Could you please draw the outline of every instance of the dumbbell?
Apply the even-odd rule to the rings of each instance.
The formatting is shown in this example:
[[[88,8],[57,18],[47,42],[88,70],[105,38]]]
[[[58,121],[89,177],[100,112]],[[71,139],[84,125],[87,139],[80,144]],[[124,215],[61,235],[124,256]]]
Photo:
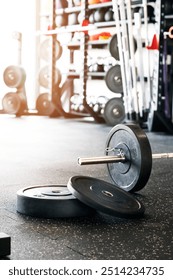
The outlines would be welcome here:
[[[68,25],[74,25],[78,24],[78,13],[70,13],[68,16]]]
[[[92,24],[95,22],[94,17],[94,13],[91,9],[89,16],[89,23]]]
[[[68,24],[68,15],[64,13],[60,15],[57,15],[55,21],[57,27],[67,26]]]
[[[11,65],[10,65],[4,70],[3,77],[5,83],[8,87],[13,88],[20,88],[25,85],[26,75],[25,71],[21,66]]]
[[[40,46],[40,57],[44,60],[49,62],[50,61],[52,48],[51,40],[47,39],[43,41]],[[62,47],[59,41],[57,39],[55,42],[55,59],[57,60],[61,57],[62,53]]]
[[[114,19],[114,13],[112,8],[110,8],[105,12],[104,19],[106,22],[113,21]]]
[[[140,190],[144,188],[148,181],[151,173],[153,159],[158,159],[173,158],[173,153],[164,153],[152,154],[150,144],[148,139],[144,131],[137,124],[131,123],[133,124],[119,124],[113,127],[108,135],[107,142],[106,140],[105,156],[100,157],[78,158],[78,165],[102,164],[106,163],[109,175],[115,185],[124,190],[130,192],[135,192]]]
[[[38,114],[47,116],[51,116],[51,115],[55,114],[56,110],[54,105],[51,100],[50,95],[51,94],[45,93],[40,93],[36,101],[36,109],[38,112]],[[58,117],[58,114],[57,115]]]
[[[38,76],[38,79],[40,86],[47,88],[50,88],[51,80],[51,72],[50,74],[51,69],[50,69],[49,65],[45,65],[44,67],[40,69]],[[55,70],[55,85],[58,86],[61,82],[62,76],[60,71],[57,67]]]
[[[104,19],[106,10],[105,8],[100,8],[96,10],[95,11],[93,17],[94,15],[94,22],[104,22],[105,18]]]

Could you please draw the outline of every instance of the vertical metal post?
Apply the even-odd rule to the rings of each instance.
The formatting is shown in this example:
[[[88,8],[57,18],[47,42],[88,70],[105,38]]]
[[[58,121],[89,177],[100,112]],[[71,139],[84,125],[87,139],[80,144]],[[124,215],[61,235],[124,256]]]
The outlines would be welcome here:
[[[54,100],[55,90],[55,79],[56,61],[56,52],[55,54],[56,37],[57,36],[56,34],[52,34],[51,37],[52,52],[51,53],[51,62],[50,60],[51,68],[50,66],[51,71],[50,72],[52,73],[49,73],[51,78],[50,79],[51,83],[50,85],[50,89],[51,97],[52,101],[56,101]],[[52,0],[52,15],[51,26],[52,30],[55,30],[56,26],[56,0]]]

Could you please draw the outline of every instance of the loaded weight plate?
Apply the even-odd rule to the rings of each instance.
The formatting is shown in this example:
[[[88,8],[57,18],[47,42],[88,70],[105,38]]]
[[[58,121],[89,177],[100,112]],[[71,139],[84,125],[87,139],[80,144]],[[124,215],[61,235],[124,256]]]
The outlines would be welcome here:
[[[23,86],[25,82],[26,78],[26,74],[24,69],[23,68],[19,66],[12,65],[10,66],[9,66],[4,70],[3,77],[5,84],[9,87],[14,88],[18,88]]]
[[[140,202],[130,194],[119,188],[107,182],[92,177],[82,176],[74,176],[69,179],[67,186],[71,193],[76,197],[82,202],[91,207],[97,210],[110,215],[125,218],[131,218],[143,215],[144,213],[144,205]]]
[[[118,42],[117,38],[117,34],[114,34],[111,39],[109,43],[109,51],[112,57],[113,57],[117,60],[121,59],[119,57]]]
[[[44,40],[41,44],[40,49],[40,57],[46,61],[50,61],[51,60],[52,48],[52,41],[48,39]],[[55,41],[55,59],[57,60],[61,57],[62,53],[62,46],[61,46],[59,41]]]
[[[125,162],[113,163],[108,163],[107,166],[109,174],[115,185],[127,191],[135,192],[141,190],[146,184],[150,176],[152,165],[152,156],[150,144],[148,139],[146,135],[142,129],[138,125],[132,124],[127,125],[119,124],[112,128],[108,136],[106,144],[106,155],[110,156],[115,155],[121,153],[125,156],[126,160]]]
[[[120,98],[112,98],[105,104],[104,111],[104,118],[107,124],[113,126],[123,122],[125,118],[125,111],[122,99]]]
[[[18,93],[10,92],[6,94],[5,95],[2,100],[2,105],[4,112],[6,112],[8,114],[17,114],[19,111],[21,107],[22,101]]]
[[[39,82],[40,86],[47,88],[50,88],[51,82],[51,77],[50,72],[51,74],[51,70],[49,66],[50,65],[47,65],[42,68],[41,69],[39,73]],[[59,85],[61,82],[61,73],[59,69],[57,67],[55,70],[55,85]]]
[[[112,57],[113,57],[117,60],[119,61],[120,59],[119,54],[118,43],[117,34],[114,34],[111,39],[109,43],[109,51]],[[134,51],[138,50],[137,49],[137,44],[135,39],[133,39],[134,45]]]
[[[121,70],[120,65],[115,65],[111,67],[107,72],[105,76],[105,79],[107,87],[113,92],[116,93],[122,93],[123,91],[122,81],[121,74]]]
[[[47,93],[43,93],[39,95],[36,101],[36,108],[39,114],[47,116],[50,116],[56,111],[55,107],[51,101],[49,97],[49,94]],[[58,117],[58,114],[57,115]]]
[[[34,217],[55,219],[58,218],[76,217],[83,216],[87,216],[93,214],[94,212],[93,208],[89,207],[81,202],[72,195],[66,186],[62,185],[44,185],[42,186],[33,186],[27,187],[22,189],[17,192],[17,212],[26,215]]]

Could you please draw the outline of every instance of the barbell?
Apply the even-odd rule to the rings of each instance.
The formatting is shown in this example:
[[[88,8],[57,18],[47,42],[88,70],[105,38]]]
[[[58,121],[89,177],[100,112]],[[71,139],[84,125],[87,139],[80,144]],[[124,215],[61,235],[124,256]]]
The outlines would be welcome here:
[[[98,157],[78,158],[78,165],[107,164],[108,172],[114,184],[118,187],[130,192],[135,192],[140,190],[145,187],[149,179],[151,173],[152,165],[152,160],[154,159],[173,158],[173,153],[164,153],[152,154],[150,143],[146,134],[140,126],[136,124],[118,124],[112,128],[107,138],[105,152],[105,156]]]

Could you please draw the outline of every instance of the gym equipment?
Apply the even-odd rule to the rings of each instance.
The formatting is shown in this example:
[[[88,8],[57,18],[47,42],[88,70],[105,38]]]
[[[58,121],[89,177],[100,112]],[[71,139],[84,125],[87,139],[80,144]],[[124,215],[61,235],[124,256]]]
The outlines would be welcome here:
[[[92,207],[96,210],[111,215],[123,218],[129,218],[138,217],[144,214],[145,209],[142,203],[130,194],[119,188],[109,183],[92,177],[82,176],[74,176],[69,179],[67,186],[71,193],[82,202],[90,207]]]
[[[60,1],[62,0],[56,0],[56,4],[55,2],[56,6],[56,9],[61,9],[69,7],[68,6],[68,1],[66,0]],[[74,1],[73,0],[73,2],[74,2]]]
[[[18,88],[23,87],[26,79],[26,74],[24,69],[20,66],[14,65],[10,65],[4,70],[3,77],[5,83],[8,87],[13,88]]]
[[[96,21],[94,19],[94,15],[93,11],[92,11],[89,16],[89,20],[90,24],[92,24]]]
[[[103,115],[105,120],[107,124],[113,126],[117,124],[122,123],[125,119],[125,113],[124,106],[122,98],[110,98],[105,105],[104,110],[104,111]]]
[[[111,38],[111,39],[108,46],[109,47],[109,51],[112,57],[113,57],[117,60],[119,61],[120,59],[119,54],[118,43],[117,34],[114,34]],[[136,53],[137,48],[137,44],[135,39],[133,39],[134,41],[134,50]]]
[[[106,10],[105,8],[100,8],[96,10],[95,9],[94,16],[94,21],[97,22],[104,22],[105,19],[104,18]]]
[[[140,13],[134,13],[134,20],[136,32],[138,35],[136,39],[138,52],[139,59],[140,61],[138,61],[137,73],[139,82],[138,82],[136,86],[137,90],[138,97],[139,103],[139,111],[141,120],[143,119],[144,121],[144,112],[147,112],[147,104],[146,99],[147,101],[147,96],[145,92],[145,81],[144,76],[145,76],[143,64],[146,64],[141,62],[141,59],[145,59],[149,57],[147,56],[145,57],[143,54],[142,42],[141,33],[141,17]],[[145,50],[148,52],[148,51],[146,48]],[[147,61],[148,63],[150,62],[148,61]],[[148,75],[147,73],[146,77]],[[148,53],[146,54],[148,55]]]
[[[70,13],[68,16],[68,25],[74,25],[78,24],[78,13]]]
[[[121,70],[120,65],[115,65],[111,67],[107,72],[105,76],[105,81],[107,86],[112,92],[117,93],[121,93],[123,92],[122,81],[121,74]]]
[[[107,101],[108,101],[108,97],[104,96],[98,96],[95,101],[93,105],[93,108],[94,112],[98,113],[96,114],[101,114],[103,115],[104,108]]]
[[[170,118],[171,114],[170,109],[169,94],[168,87],[169,81],[168,77],[169,77],[168,71],[167,56],[167,36],[164,36],[163,51],[163,60],[164,58],[163,67],[163,86],[165,99],[164,102],[164,113],[167,118]]]
[[[76,217],[93,215],[95,211],[94,209],[81,202],[72,195],[65,185],[43,185],[41,186],[32,186],[21,189],[17,193],[17,212],[25,215],[42,218],[49,218],[53,219],[60,218]]]
[[[4,111],[9,114],[17,114],[19,112],[21,105],[21,99],[18,93],[10,92],[6,94],[5,95],[2,100],[2,106]]]
[[[91,72],[104,72],[104,65],[101,61],[101,63],[99,61],[95,62],[95,63],[90,65],[88,69],[90,73]]]
[[[166,15],[168,15],[172,14],[173,6],[172,2],[171,2],[168,0],[166,2],[165,0],[164,6],[164,10]]]
[[[4,233],[0,232],[0,257],[4,257],[10,255],[11,253],[11,237],[8,235]]]
[[[40,86],[47,88],[50,88],[50,77],[49,72],[50,74],[50,69],[49,65],[48,65],[44,66],[44,67],[40,69],[38,77],[39,82]],[[58,86],[61,82],[61,73],[59,69],[57,67],[55,70],[55,85]]]
[[[117,60],[119,60],[119,52],[118,47],[117,34],[114,34],[111,38],[110,42],[109,43],[109,49],[111,56],[115,58]]]
[[[18,47],[17,60],[17,65],[11,65],[7,67],[4,71],[3,76],[4,81],[7,86],[11,88],[16,88],[16,92],[9,92],[3,97],[2,102],[3,111],[6,113],[10,114],[14,114],[17,116],[21,116],[24,112],[24,111],[28,110],[26,93],[25,88],[26,75],[25,71],[21,65],[21,60],[22,40],[22,34],[19,32],[13,32],[12,35],[13,39],[17,40]]]
[[[40,48],[40,57],[44,60],[49,62],[50,61],[50,57],[52,46],[51,41],[49,38],[45,40],[41,43]],[[59,41],[57,39],[55,42],[55,59],[57,60],[61,57],[62,53],[62,47]]]
[[[110,8],[105,12],[104,16],[104,20],[110,22],[108,21],[113,21],[113,18],[114,14],[112,8]]]
[[[51,100],[50,99],[50,95],[47,93],[43,93],[39,95],[36,101],[36,108],[38,112],[40,115],[51,116],[54,112],[55,111],[56,111],[54,106]]]
[[[64,13],[60,15],[57,15],[55,20],[57,28],[58,27],[67,26],[68,24],[68,15]]]
[[[107,139],[105,152],[106,156],[101,157],[81,158],[78,159],[78,163],[81,165],[94,164],[98,164],[107,163],[108,172],[111,178],[115,185],[127,191],[133,192],[141,190],[147,183],[149,179],[151,171],[152,165],[152,159],[173,158],[173,153],[168,153],[152,154],[150,144],[148,139],[144,131],[136,124],[130,124],[126,125],[120,124],[112,128],[109,134]]]

